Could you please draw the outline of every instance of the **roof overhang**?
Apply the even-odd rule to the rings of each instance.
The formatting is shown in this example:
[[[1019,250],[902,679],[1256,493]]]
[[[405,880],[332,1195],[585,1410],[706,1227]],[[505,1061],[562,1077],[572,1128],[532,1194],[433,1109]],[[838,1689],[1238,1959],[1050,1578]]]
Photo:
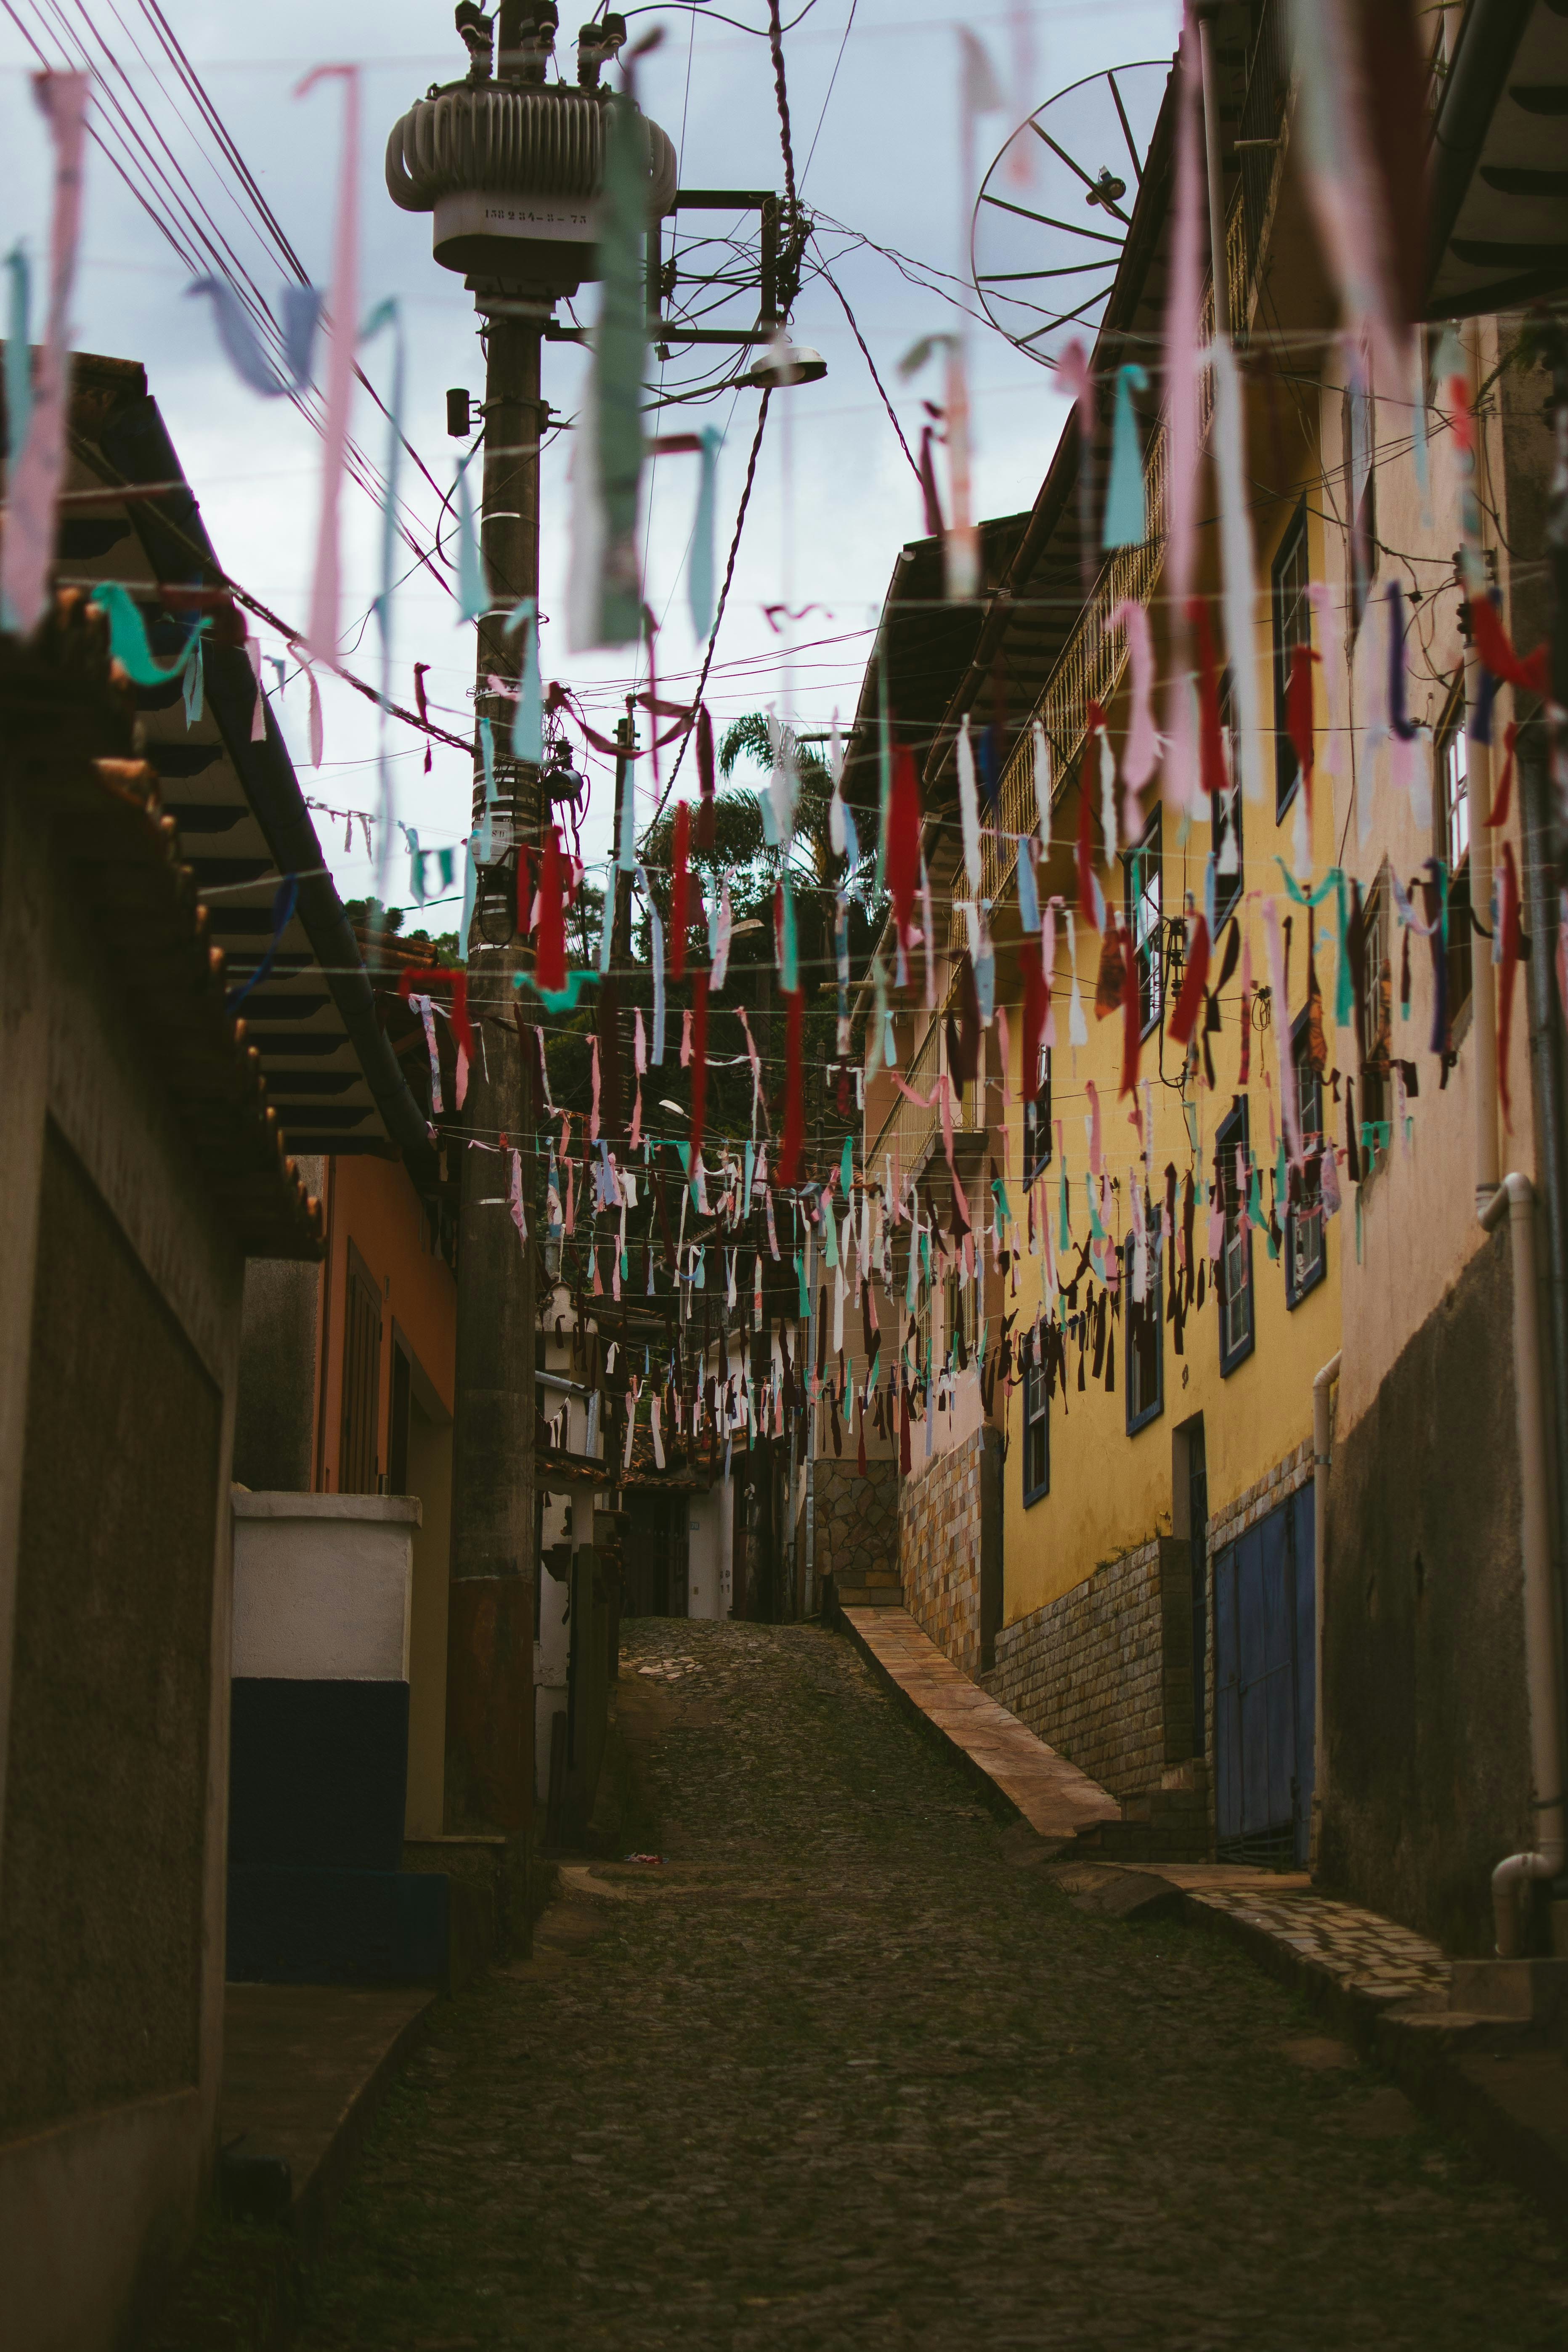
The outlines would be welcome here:
[[[420,1181],[435,1174],[426,1121],[384,1031],[362,955],[323,857],[290,758],[269,707],[261,734],[252,740],[257,685],[231,611],[205,642],[203,715],[188,724],[181,683],[135,689],[146,757],[158,776],[163,808],[174,819],[234,991],[252,978],[273,942],[273,904],[281,876],[298,877],[296,905],[267,973],[238,1005],[292,1150],[405,1156]],[[63,583],[124,583],[141,605],[155,655],[172,661],[189,639],[194,586],[212,596],[227,583],[141,366],[79,353],[75,359],[68,499],[58,541],[57,578]],[[134,491],[156,483],[159,494],[83,499],[96,489]]]
[[[1568,289],[1568,16],[1559,0],[1470,0],[1434,124],[1426,315],[1433,319],[1478,315],[1518,308]]]

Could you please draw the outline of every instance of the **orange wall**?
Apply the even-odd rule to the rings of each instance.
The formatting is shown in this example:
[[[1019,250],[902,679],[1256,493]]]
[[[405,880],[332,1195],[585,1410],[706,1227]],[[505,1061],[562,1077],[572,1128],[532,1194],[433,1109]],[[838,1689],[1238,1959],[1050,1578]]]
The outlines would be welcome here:
[[[381,1292],[383,1307],[377,1455],[380,1472],[387,1468],[394,1324],[448,1416],[454,1409],[456,1286],[453,1275],[435,1246],[422,1205],[401,1162],[365,1156],[331,1158],[327,1173],[330,1255],[323,1270],[322,1297],[330,1300],[324,1349],[318,1336],[318,1361],[325,1360],[325,1414],[318,1391],[317,1487],[337,1492],[341,1427],[342,1360],[349,1249],[351,1243]]]

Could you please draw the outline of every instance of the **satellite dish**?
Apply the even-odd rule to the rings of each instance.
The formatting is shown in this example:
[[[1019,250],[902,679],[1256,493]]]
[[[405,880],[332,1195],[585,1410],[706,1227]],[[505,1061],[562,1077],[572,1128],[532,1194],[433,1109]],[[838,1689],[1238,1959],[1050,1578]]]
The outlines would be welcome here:
[[[972,234],[972,271],[976,291],[992,323],[1020,350],[1047,367],[1055,367],[1062,347],[1075,334],[1091,345],[1104,311],[1131,222],[1145,161],[1171,71],[1170,59],[1137,61],[1097,73],[1063,89],[1040,106],[1011,136],[987,172],[975,206]]]

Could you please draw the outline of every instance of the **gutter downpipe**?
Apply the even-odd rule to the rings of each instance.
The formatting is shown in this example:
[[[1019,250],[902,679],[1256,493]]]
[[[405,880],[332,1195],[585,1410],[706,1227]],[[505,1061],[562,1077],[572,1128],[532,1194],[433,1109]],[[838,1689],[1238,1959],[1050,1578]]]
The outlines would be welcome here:
[[[1533,1188],[1528,1177],[1515,1171],[1505,1176],[1479,1216],[1489,1234],[1508,1217],[1513,1269],[1514,1363],[1522,1500],[1521,1542],[1533,1811],[1537,1821],[1535,1849],[1505,1857],[1492,1872],[1491,1885],[1499,1958],[1521,1957],[1521,1891],[1529,1881],[1554,1879],[1563,1870],[1565,1853],[1557,1646],[1536,1282]]]
[[[1326,1517],[1331,1454],[1331,1389],[1341,1373],[1342,1351],[1337,1350],[1314,1378],[1312,1388],[1312,1417],[1314,1512],[1314,1715],[1313,1785],[1310,1813],[1309,1867],[1314,1870],[1319,1859],[1323,1802],[1327,1779],[1326,1765],[1323,1658],[1325,1615]]]

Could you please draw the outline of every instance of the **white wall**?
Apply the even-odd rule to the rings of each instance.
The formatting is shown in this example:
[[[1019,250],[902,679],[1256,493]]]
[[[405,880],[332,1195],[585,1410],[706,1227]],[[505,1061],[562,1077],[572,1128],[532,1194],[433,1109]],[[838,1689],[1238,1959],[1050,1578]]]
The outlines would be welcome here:
[[[417,1498],[352,1495],[259,1494],[237,1490],[233,1496],[235,1528],[232,1670],[235,1676],[323,1680],[405,1680],[408,1677],[414,1529],[421,1523],[422,1507]]]
[[[727,1619],[732,1601],[732,1486],[721,1480],[707,1493],[689,1496],[688,1528],[689,1532],[688,1616],[693,1619]]]

